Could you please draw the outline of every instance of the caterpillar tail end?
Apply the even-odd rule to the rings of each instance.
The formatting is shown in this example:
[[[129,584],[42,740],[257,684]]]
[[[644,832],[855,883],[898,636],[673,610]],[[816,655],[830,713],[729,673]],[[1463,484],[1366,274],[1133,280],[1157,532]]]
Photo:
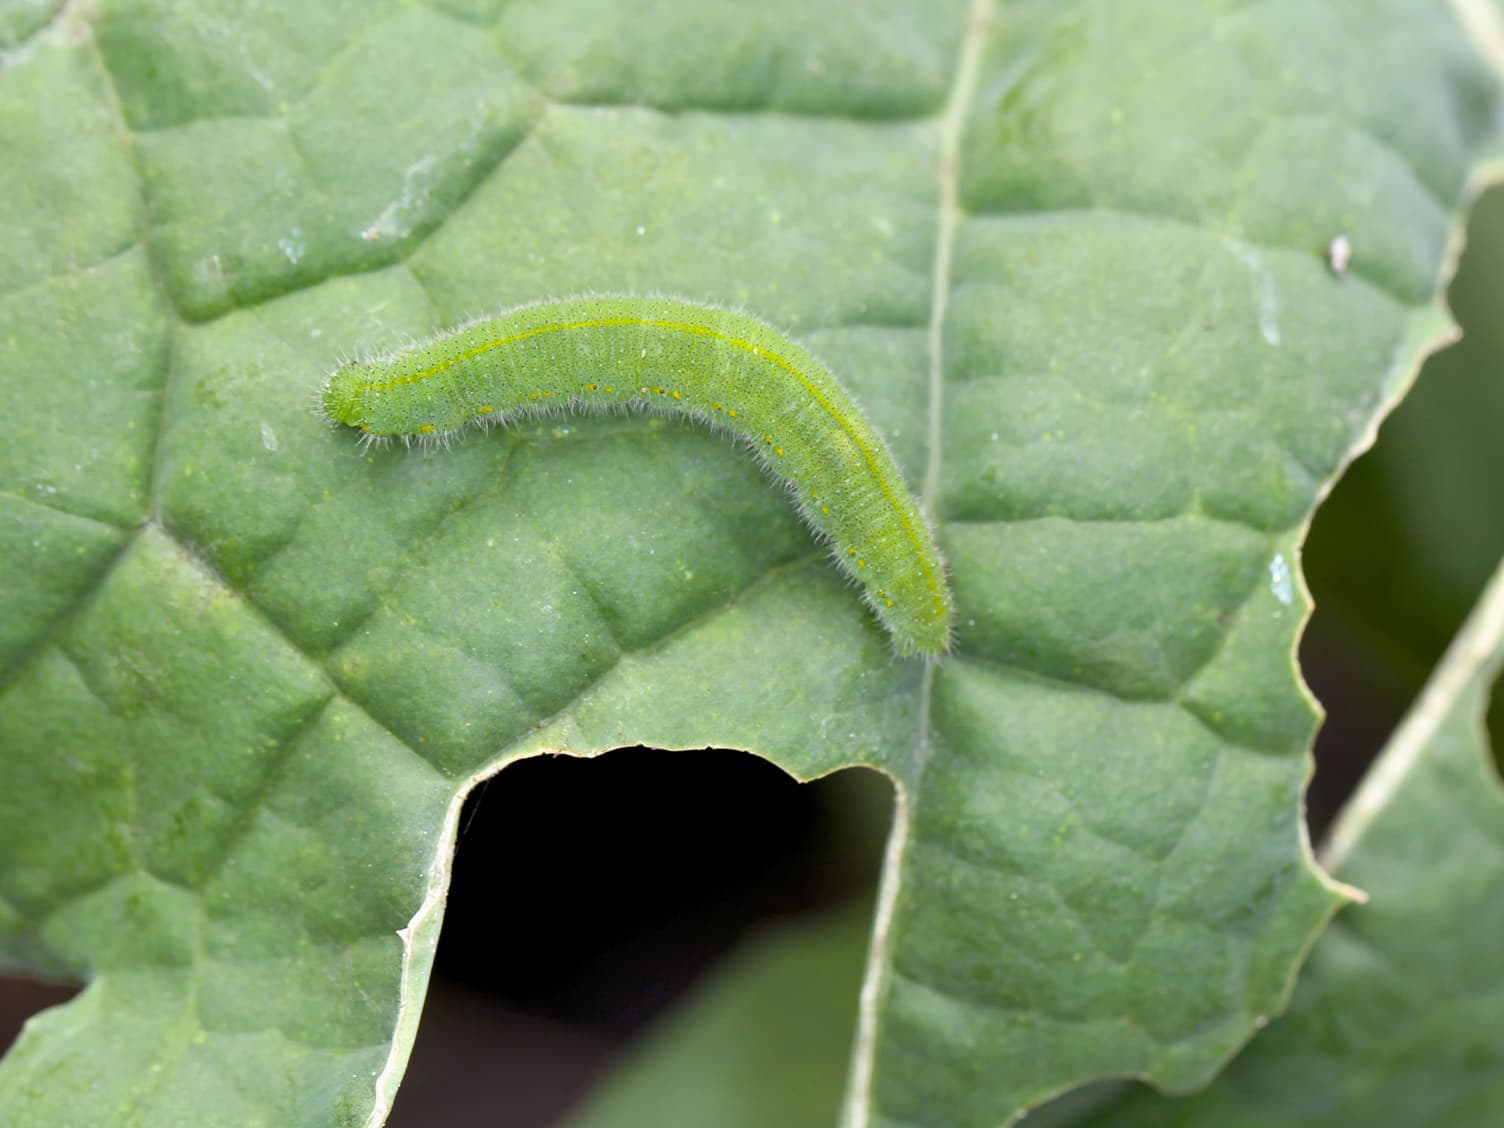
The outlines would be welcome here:
[[[953,643],[953,610],[947,592],[941,591],[933,601],[928,614],[921,616],[894,613],[898,609],[869,600],[869,604],[888,633],[893,650],[900,657],[921,657],[932,659],[940,657],[950,650]]]
[[[953,642],[950,626],[947,622],[932,628],[927,628],[919,632],[892,633],[892,638],[895,651],[901,657],[915,656],[929,658],[939,658],[949,651]]]

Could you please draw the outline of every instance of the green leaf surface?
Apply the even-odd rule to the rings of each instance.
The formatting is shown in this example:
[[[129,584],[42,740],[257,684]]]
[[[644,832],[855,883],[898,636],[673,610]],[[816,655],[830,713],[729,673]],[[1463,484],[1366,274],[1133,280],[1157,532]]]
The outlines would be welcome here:
[[[1099,1076],[1142,1075],[1173,1091],[1201,1085],[1285,1001],[1296,964],[1340,899],[1307,858],[1299,802],[1313,717],[1289,658],[1306,606],[1295,563],[1308,512],[1447,324],[1435,298],[1470,178],[1494,140],[1497,81],[1442,2],[1109,3],[562,3],[308,4],[101,0],[36,19],[5,5],[0,76],[0,379],[10,428],[0,451],[0,574],[0,962],[89,980],[80,998],[33,1021],[0,1068],[4,1124],[366,1124],[382,1120],[406,1060],[438,930],[458,807],[472,783],[521,756],[645,745],[748,748],[806,779],[855,763],[886,771],[901,791],[845,1099],[852,1124],[995,1124],[1060,1089]],[[445,453],[358,452],[312,414],[312,394],[336,358],[533,298],[587,291],[663,292],[743,307],[791,331],[831,364],[882,430],[938,524],[958,602],[958,645],[938,664],[899,660],[775,487],[720,437],[661,419],[554,417],[471,438]],[[1355,248],[1350,273],[1329,270],[1325,249],[1340,235]]]
[[[1287,1014],[1257,1038],[1210,1089],[1190,1100],[1169,1103],[1140,1092],[1091,1122],[1113,1126],[1257,1127],[1371,1125],[1461,1127],[1504,1122],[1504,990],[1500,984],[1500,937],[1504,932],[1504,789],[1492,763],[1484,722],[1491,687],[1504,660],[1504,571],[1501,566],[1434,676],[1339,821],[1322,858],[1341,876],[1366,891],[1368,902],[1345,909],[1314,950]]]

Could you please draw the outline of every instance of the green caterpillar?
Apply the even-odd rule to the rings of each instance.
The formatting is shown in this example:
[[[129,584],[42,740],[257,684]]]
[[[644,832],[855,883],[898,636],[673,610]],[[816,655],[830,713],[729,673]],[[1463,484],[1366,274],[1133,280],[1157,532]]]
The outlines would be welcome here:
[[[788,486],[804,519],[834,546],[835,561],[861,585],[866,601],[889,632],[898,654],[940,654],[950,642],[952,610],[944,569],[932,534],[881,437],[832,374],[806,350],[755,317],[683,299],[612,296],[575,297],[527,305],[469,324],[407,349],[345,364],[331,374],[321,394],[322,409],[330,421],[359,429],[366,438],[441,439],[469,426],[561,409],[595,410],[633,407],[682,414],[730,432],[749,445],[772,475]]]

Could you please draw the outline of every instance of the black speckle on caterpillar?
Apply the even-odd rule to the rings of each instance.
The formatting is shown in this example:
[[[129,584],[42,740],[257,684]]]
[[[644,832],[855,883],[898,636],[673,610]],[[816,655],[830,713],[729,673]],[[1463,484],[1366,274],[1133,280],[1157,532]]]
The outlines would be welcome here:
[[[388,439],[442,441],[467,427],[552,411],[637,408],[682,414],[731,433],[749,446],[765,468],[788,487],[804,520],[832,544],[835,561],[857,583],[900,654],[941,654],[950,644],[952,601],[933,534],[880,436],[830,371],[805,349],[754,316],[680,299],[610,295],[572,298],[527,305],[476,321],[411,347],[344,364],[328,376],[320,402],[328,420],[358,429],[367,443]]]

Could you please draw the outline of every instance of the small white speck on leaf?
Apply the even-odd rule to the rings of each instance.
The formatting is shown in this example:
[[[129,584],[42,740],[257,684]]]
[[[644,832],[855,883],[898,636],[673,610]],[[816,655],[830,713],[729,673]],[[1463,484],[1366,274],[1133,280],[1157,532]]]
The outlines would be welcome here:
[[[289,262],[294,265],[299,263],[305,250],[305,246],[300,229],[294,228],[291,234],[277,240],[277,245]]]
[[[1327,250],[1327,261],[1330,269],[1334,275],[1341,277],[1347,273],[1352,257],[1352,244],[1346,235],[1337,235],[1329,244]]]
[[[1289,565],[1282,553],[1277,553],[1270,563],[1270,590],[1281,603],[1287,605],[1291,604],[1293,597],[1293,583]]]

